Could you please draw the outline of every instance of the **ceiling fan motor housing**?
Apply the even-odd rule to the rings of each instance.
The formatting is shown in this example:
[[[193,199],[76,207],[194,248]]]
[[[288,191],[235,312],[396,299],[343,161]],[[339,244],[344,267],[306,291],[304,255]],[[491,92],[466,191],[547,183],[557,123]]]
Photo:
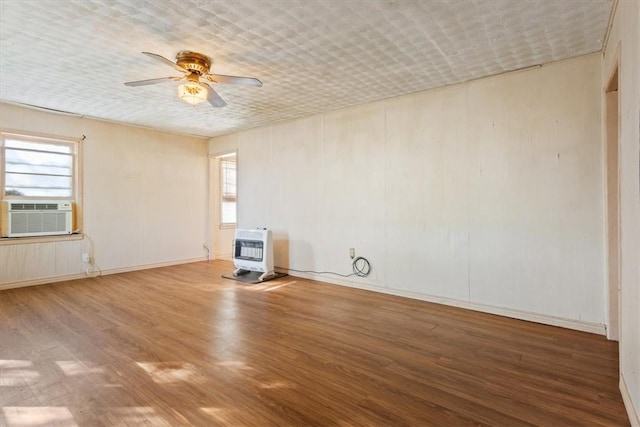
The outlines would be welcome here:
[[[176,63],[181,67],[187,70],[196,72],[199,74],[205,74],[209,72],[211,64],[211,60],[206,56],[199,53],[188,51],[180,51],[176,56]]]

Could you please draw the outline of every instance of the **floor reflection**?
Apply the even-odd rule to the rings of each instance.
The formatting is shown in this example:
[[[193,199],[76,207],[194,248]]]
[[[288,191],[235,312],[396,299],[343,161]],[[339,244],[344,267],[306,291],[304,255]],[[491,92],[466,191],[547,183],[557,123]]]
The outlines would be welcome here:
[[[2,414],[7,427],[46,427],[50,426],[67,427],[78,426],[68,408],[64,407],[2,407]]]
[[[40,378],[40,374],[33,367],[33,362],[26,360],[0,360],[0,387],[13,387],[30,385],[35,383]]]
[[[206,378],[201,374],[193,364],[180,362],[157,362],[153,363],[137,362],[137,365],[143,369],[151,378],[155,383],[162,384],[169,384],[179,382],[198,383],[198,384],[206,382]]]

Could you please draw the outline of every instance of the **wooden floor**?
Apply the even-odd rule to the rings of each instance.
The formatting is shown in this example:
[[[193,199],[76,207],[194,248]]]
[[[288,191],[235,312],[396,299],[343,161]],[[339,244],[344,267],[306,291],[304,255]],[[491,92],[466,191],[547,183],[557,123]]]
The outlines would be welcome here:
[[[618,389],[618,345],[600,336],[289,277],[259,285],[248,285],[220,278],[233,269],[227,262],[205,262],[0,292],[0,426],[88,425],[200,425],[262,426],[431,425],[539,425],[546,426],[603,425],[629,425]]]

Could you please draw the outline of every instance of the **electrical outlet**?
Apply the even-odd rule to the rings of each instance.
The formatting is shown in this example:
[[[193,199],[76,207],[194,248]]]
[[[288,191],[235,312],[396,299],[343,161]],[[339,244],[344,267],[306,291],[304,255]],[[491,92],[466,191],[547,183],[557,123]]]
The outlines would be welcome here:
[[[355,257],[355,248],[350,248],[349,251],[349,255],[351,259],[354,259]]]

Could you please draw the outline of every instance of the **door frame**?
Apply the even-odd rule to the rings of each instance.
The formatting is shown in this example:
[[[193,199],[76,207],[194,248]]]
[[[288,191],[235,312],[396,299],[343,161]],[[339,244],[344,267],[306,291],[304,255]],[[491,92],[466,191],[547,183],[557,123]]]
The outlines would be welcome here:
[[[607,338],[618,342],[620,334],[620,308],[621,294],[620,275],[621,271],[620,252],[621,243],[620,196],[620,93],[619,77],[620,63],[620,45],[618,45],[608,76],[603,95],[604,103],[604,163],[605,171],[604,175],[605,203],[606,267],[606,306]]]

